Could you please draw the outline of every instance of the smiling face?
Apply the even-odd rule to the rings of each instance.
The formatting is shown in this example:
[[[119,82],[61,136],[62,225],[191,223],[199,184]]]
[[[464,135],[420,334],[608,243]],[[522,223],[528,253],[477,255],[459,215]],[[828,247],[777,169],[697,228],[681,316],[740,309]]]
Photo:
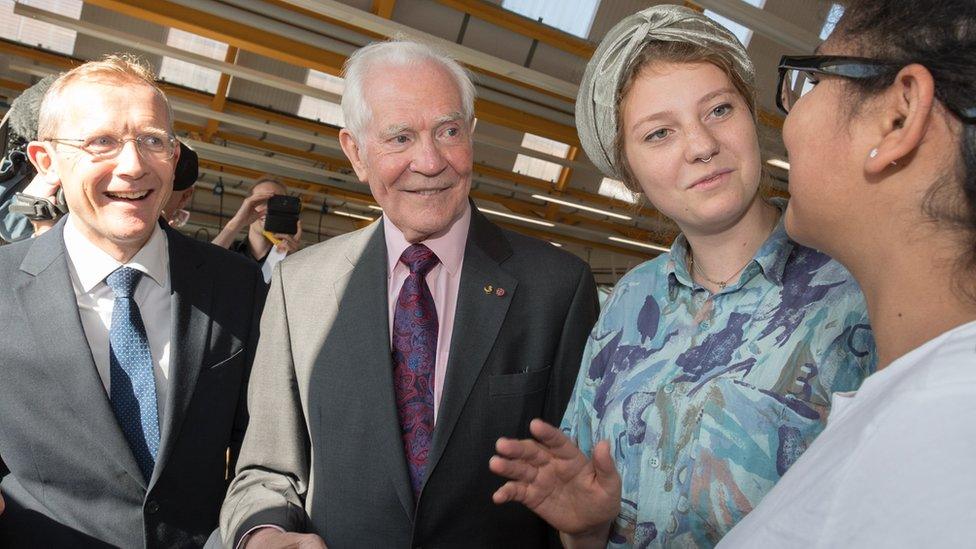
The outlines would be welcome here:
[[[755,124],[747,104],[724,72],[711,63],[670,63],[658,62],[642,68],[621,102],[620,122],[626,160],[632,174],[653,206],[675,221],[686,234],[715,234],[734,226],[757,201],[760,173],[760,154]]]
[[[346,130],[341,130],[340,141],[360,180],[368,184],[374,198],[383,209],[386,217],[412,242],[419,242],[447,230],[465,212],[472,174],[472,144],[470,122],[464,119],[461,98],[456,83],[445,69],[432,61],[418,65],[374,67],[366,77],[365,100],[372,113],[363,135],[354,137]]]
[[[148,239],[172,191],[176,158],[161,160],[140,154],[134,141],[125,143],[121,152],[112,159],[96,159],[84,151],[63,143],[45,142],[44,147],[50,163],[44,166],[48,179],[60,181],[68,207],[80,230],[93,243],[117,259],[128,258],[135,254]],[[87,139],[99,135],[118,136],[127,140],[146,133],[171,133],[166,105],[158,92],[149,86],[129,80],[118,82],[80,80],[70,84],[62,95],[62,115],[55,137],[69,139]]]

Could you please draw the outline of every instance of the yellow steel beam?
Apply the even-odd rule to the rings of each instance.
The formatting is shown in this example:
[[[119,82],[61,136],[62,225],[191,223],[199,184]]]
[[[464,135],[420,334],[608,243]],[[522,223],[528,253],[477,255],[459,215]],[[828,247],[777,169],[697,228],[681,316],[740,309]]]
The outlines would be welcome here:
[[[209,13],[164,0],[85,0],[91,4],[164,26],[176,28],[235,46],[241,49],[299,66],[311,68],[334,75],[339,75],[342,64],[345,60],[345,56],[283,36],[270,33],[264,30],[225,19]]]
[[[497,26],[534,39],[586,59],[590,58],[595,50],[595,46],[589,42],[560,31],[552,27],[542,24],[490,3],[480,0],[436,0],[442,4]]]
[[[230,79],[230,75],[226,73],[221,73],[216,92],[210,106],[212,110],[219,112],[223,111],[226,103]],[[203,140],[210,142],[220,123],[214,119],[207,120],[206,128],[203,135]],[[225,58],[226,63],[236,64],[237,57],[239,49],[235,46],[228,46]]]
[[[18,91],[22,91],[28,88],[29,84],[19,82],[3,78],[0,78],[0,87],[1,87]]]
[[[388,19],[392,19],[392,15],[396,4],[396,0],[373,0],[372,9],[372,13],[381,17]]]
[[[92,4],[161,25],[177,28],[216,40],[274,59],[303,67],[311,68],[334,75],[340,75],[345,56],[257,28],[224,19],[202,11],[176,4],[167,0],[87,0]],[[476,103],[476,115],[490,122],[554,139],[571,144],[579,144],[574,127],[558,123],[503,105],[479,99]]]

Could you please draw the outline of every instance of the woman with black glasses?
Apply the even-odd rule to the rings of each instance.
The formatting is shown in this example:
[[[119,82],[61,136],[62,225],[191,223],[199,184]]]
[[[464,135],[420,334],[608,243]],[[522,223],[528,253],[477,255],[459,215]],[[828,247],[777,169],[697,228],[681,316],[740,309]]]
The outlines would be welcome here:
[[[577,104],[577,124],[586,153],[608,176],[620,178],[682,229],[669,252],[636,267],[619,281],[587,343],[576,386],[560,430],[537,421],[530,428],[536,440],[500,440],[491,470],[512,479],[495,494],[495,502],[521,501],[564,533],[566,545],[710,547],[752,509],[824,427],[831,392],[854,390],[874,366],[873,342],[861,293],[846,270],[826,255],[789,241],[781,222],[786,200],[765,201],[760,195],[761,168],[753,64],[736,37],[702,14],[679,6],[659,5],[626,18],[607,34],[587,67]]]
[[[816,57],[782,59],[780,105],[789,112],[783,134],[791,159],[790,190],[793,197],[786,212],[786,228],[794,239],[827,252],[850,269],[864,291],[877,343],[879,371],[868,378],[856,393],[836,393],[828,427],[754,511],[722,543],[730,547],[971,547],[976,543],[976,290],[976,4],[971,0],[854,0]],[[794,85],[805,80],[813,86]]]

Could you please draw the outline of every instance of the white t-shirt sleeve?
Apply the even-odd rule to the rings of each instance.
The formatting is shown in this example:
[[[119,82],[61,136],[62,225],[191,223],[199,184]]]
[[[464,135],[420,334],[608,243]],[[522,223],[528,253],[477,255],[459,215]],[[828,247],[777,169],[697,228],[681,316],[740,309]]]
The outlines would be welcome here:
[[[965,384],[960,387],[941,386],[936,390],[928,389],[917,395],[906,394],[892,395],[896,401],[876,418],[859,444],[829,507],[822,530],[824,539],[809,541],[819,547],[976,547],[976,403],[972,385]]]

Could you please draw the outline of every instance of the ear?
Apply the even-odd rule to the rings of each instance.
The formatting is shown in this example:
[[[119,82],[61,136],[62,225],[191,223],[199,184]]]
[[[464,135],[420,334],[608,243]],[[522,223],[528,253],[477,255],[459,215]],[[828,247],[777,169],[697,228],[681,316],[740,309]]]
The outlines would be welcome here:
[[[28,144],[27,151],[28,157],[40,176],[49,184],[53,186],[60,185],[61,181],[57,168],[55,155],[52,143],[45,141],[32,141]]]
[[[359,180],[364,183],[368,183],[368,171],[364,153],[360,147],[355,137],[346,129],[341,129],[339,135],[339,140],[341,148],[349,160]]]
[[[182,192],[181,190],[182,195],[177,206],[177,209],[184,209],[187,204],[192,196],[194,191],[194,187],[192,186]]]
[[[911,64],[901,69],[896,77],[895,81],[884,94],[885,98],[882,103],[882,138],[877,148],[877,154],[870,154],[865,163],[865,172],[877,175],[911,154],[920,146],[926,134],[935,99],[934,80],[930,72],[923,65]]]

